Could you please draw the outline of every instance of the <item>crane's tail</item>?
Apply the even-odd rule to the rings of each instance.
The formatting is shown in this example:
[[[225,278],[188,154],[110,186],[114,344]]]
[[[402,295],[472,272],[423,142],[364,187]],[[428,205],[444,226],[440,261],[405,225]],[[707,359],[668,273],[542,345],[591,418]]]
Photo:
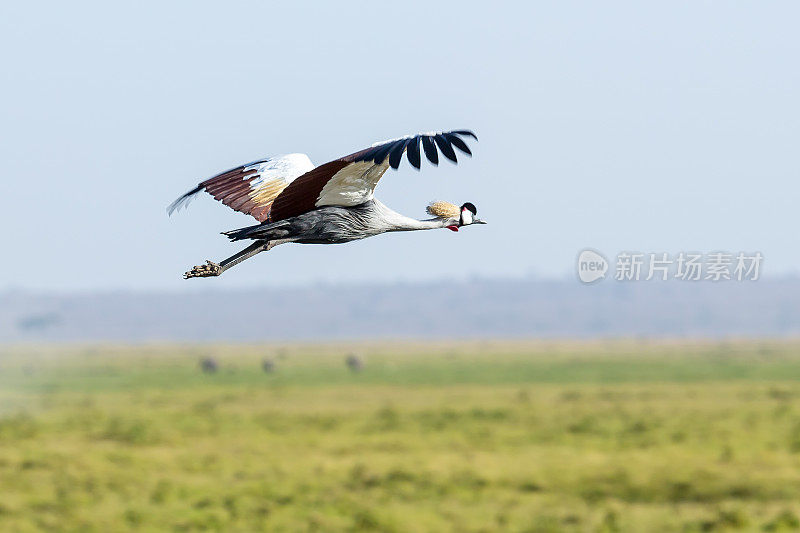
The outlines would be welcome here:
[[[229,238],[231,241],[235,241],[247,239],[250,232],[254,230],[258,226],[254,226],[223,232],[222,234]]]
[[[254,240],[275,240],[288,237],[288,232],[287,228],[288,224],[284,221],[273,223],[264,223],[221,233],[232,241],[236,241],[249,239]]]

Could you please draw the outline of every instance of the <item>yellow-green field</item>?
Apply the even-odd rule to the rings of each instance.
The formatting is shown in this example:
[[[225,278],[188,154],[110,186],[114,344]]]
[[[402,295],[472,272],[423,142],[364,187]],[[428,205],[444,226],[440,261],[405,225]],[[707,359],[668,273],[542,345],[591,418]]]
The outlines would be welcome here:
[[[71,531],[171,530],[268,531],[776,531],[800,528],[800,342],[686,343],[499,343],[268,346],[0,348],[0,531],[66,530]],[[362,372],[350,372],[343,361],[352,350],[365,361]],[[202,374],[198,362],[209,355],[220,363],[216,374]],[[260,362],[265,357],[275,360],[274,373],[263,373]]]

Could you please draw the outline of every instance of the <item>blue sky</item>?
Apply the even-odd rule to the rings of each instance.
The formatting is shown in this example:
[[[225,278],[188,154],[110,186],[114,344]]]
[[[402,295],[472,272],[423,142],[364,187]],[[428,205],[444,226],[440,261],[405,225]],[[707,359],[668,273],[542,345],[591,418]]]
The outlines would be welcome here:
[[[765,276],[798,273],[800,261],[796,224],[800,169],[799,5],[789,2],[552,3],[442,2],[300,4],[234,3],[21,3],[0,6],[0,170],[4,193],[0,199],[1,289],[187,289],[508,276],[562,277],[571,274],[577,252],[587,246],[606,252],[762,251]],[[416,172],[406,164],[385,176],[377,190],[378,198],[406,215],[422,217],[428,200],[472,201],[489,226],[385,236],[340,246],[281,246],[239,266],[217,279],[182,281],[181,273],[206,259],[220,260],[238,250],[218,232],[251,224],[251,219],[202,196],[188,210],[168,219],[164,207],[197,182],[234,165],[272,154],[305,151],[317,165],[387,138],[420,131],[471,127],[480,136],[471,160]]]

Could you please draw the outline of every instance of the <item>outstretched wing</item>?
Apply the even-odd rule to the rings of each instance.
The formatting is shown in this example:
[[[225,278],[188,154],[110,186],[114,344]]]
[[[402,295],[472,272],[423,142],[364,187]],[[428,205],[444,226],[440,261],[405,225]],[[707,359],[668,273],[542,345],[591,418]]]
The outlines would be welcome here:
[[[321,206],[355,206],[372,199],[377,182],[389,168],[397,169],[405,152],[410,164],[419,170],[421,165],[420,144],[429,162],[437,166],[439,161],[437,147],[447,159],[457,163],[454,147],[471,156],[471,151],[462,138],[468,136],[478,140],[474,133],[468,130],[456,130],[447,132],[433,132],[407,136],[377,143],[366,149],[316,167],[291,182],[273,201],[268,219],[274,222],[302,214]]]
[[[178,209],[189,204],[195,195],[204,190],[223,203],[233,209],[252,216],[261,222],[267,219],[274,200],[294,179],[315,168],[306,154],[289,154],[260,160],[228,170],[200,183],[197,187],[183,195],[170,205],[168,209],[169,214]]]

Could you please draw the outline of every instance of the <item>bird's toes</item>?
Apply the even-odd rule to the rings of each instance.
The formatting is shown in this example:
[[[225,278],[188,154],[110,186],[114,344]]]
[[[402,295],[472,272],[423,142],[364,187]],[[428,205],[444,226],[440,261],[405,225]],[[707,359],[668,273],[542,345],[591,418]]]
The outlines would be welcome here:
[[[221,271],[221,267],[208,259],[204,265],[195,266],[184,274],[184,279],[187,279],[197,277],[211,277],[220,275]]]

